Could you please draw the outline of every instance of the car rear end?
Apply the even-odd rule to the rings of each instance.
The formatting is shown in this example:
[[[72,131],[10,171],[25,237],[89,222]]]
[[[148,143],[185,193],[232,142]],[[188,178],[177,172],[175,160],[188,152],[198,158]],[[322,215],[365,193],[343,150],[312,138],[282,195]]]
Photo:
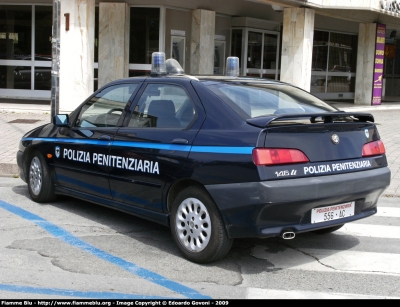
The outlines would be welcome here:
[[[284,84],[256,85],[250,83],[240,90],[237,86],[219,86],[213,89],[221,99],[240,107],[246,113],[241,115],[248,125],[260,128],[257,144],[253,150],[252,157],[260,178],[259,182],[233,183],[207,187],[225,217],[229,235],[233,237],[260,237],[283,236],[291,239],[296,233],[324,229],[334,229],[343,224],[373,215],[377,212],[377,203],[379,197],[390,183],[390,171],[387,165],[384,147],[371,114],[339,111],[301,90]],[[236,99],[239,92],[246,93],[246,87],[250,88],[247,98],[249,103],[242,107]],[[252,95],[257,101],[250,99]]]
[[[269,207],[263,209],[259,216],[259,220],[268,225],[279,219],[284,227],[280,232],[287,231],[300,232],[338,225],[369,216],[376,213],[378,198],[390,183],[390,171],[387,166],[384,147],[374,123],[357,120],[357,114],[344,113],[321,116],[321,121],[307,124],[303,122],[304,117],[290,119],[279,117],[269,123],[267,128],[263,129],[259,137],[264,139],[264,146],[253,149],[253,161],[257,166],[264,191],[268,196]],[[269,228],[260,230],[262,234],[273,234],[277,231]],[[298,118],[302,123],[295,123]]]

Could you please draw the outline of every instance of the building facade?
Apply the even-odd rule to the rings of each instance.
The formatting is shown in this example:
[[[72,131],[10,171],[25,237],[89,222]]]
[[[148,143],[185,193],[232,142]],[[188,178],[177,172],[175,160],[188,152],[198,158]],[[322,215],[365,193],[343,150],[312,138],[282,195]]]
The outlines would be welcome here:
[[[383,94],[400,96],[400,53],[396,34],[400,27],[400,1],[390,0],[244,0],[133,0],[117,1],[81,0],[59,0],[15,1],[0,0],[0,98],[50,99],[52,84],[52,57],[54,53],[53,12],[55,2],[59,7],[59,101],[61,110],[71,111],[99,87],[113,80],[125,77],[149,74],[151,67],[151,53],[161,51],[178,60],[187,74],[224,74],[226,56],[239,56],[241,75],[274,79],[291,83],[308,91],[323,99],[354,99],[354,104],[371,105],[377,71],[382,70],[380,84]],[[385,26],[383,42],[385,46],[381,69],[374,67],[377,58],[376,35],[379,26]]]

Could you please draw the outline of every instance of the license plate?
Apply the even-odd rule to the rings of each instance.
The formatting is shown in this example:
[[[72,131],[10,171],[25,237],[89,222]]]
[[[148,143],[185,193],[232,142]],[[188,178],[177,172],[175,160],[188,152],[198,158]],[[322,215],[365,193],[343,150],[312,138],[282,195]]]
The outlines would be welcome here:
[[[317,223],[340,219],[354,215],[355,205],[355,201],[351,202],[340,204],[323,207],[312,209],[311,216],[311,223]]]

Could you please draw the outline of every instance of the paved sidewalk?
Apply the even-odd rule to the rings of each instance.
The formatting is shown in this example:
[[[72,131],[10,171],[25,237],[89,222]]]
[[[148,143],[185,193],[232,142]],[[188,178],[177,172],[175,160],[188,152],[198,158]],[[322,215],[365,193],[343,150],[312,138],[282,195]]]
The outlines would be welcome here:
[[[41,103],[9,103],[0,101],[0,133],[2,146],[0,148],[0,176],[17,176],[18,172],[16,161],[16,154],[21,137],[27,132],[39,126],[50,122],[50,105]],[[388,161],[392,174],[392,179],[390,187],[383,194],[390,197],[400,197],[400,98],[395,101],[385,101],[379,106],[356,106],[352,103],[329,101],[330,104],[342,110],[351,110],[373,113],[380,134],[386,148]]]
[[[46,109],[41,106],[33,107],[33,108],[29,105],[20,105],[16,109],[14,104],[12,107],[0,103],[0,135],[1,139],[0,154],[0,176],[15,176],[18,172],[16,161],[16,155],[21,137],[27,132],[39,126],[50,122],[50,106]]]

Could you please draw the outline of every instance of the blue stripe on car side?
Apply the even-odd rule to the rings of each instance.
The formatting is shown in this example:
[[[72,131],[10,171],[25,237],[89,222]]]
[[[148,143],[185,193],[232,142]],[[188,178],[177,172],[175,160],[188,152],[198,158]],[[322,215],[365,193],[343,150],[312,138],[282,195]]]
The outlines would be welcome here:
[[[203,295],[197,291],[180,284],[156,273],[141,267],[140,267],[133,263],[99,249],[94,246],[89,244],[68,232],[64,229],[48,221],[37,215],[18,207],[0,200],[0,207],[37,225],[57,238],[73,246],[89,253],[90,254],[115,265],[150,282],[157,284],[177,293],[185,296],[191,299],[210,299],[210,297]]]
[[[139,142],[119,141],[113,141],[111,145],[111,146],[126,147],[140,148],[153,149],[165,150],[182,151],[186,151],[184,152],[190,151],[191,146],[185,145],[168,144],[152,143]]]
[[[84,144],[97,145],[108,146],[111,142],[107,140],[101,140],[83,139],[55,138],[23,138],[22,141],[37,141],[50,142],[54,142],[72,144]]]
[[[148,143],[140,142],[118,141],[89,140],[87,139],[69,139],[57,138],[59,139],[51,138],[25,138],[21,141],[39,141],[78,144],[87,144],[107,146],[111,144],[111,146],[141,148],[163,150],[183,151],[187,152],[206,153],[234,154],[251,154],[254,147],[247,147],[219,146],[200,146],[180,145],[170,144]]]
[[[22,141],[38,141],[51,142],[55,142],[56,140],[56,138],[22,138]]]
[[[254,147],[235,147],[215,146],[192,146],[191,152],[208,153],[212,153],[233,154],[252,154],[252,149],[253,151]]]

